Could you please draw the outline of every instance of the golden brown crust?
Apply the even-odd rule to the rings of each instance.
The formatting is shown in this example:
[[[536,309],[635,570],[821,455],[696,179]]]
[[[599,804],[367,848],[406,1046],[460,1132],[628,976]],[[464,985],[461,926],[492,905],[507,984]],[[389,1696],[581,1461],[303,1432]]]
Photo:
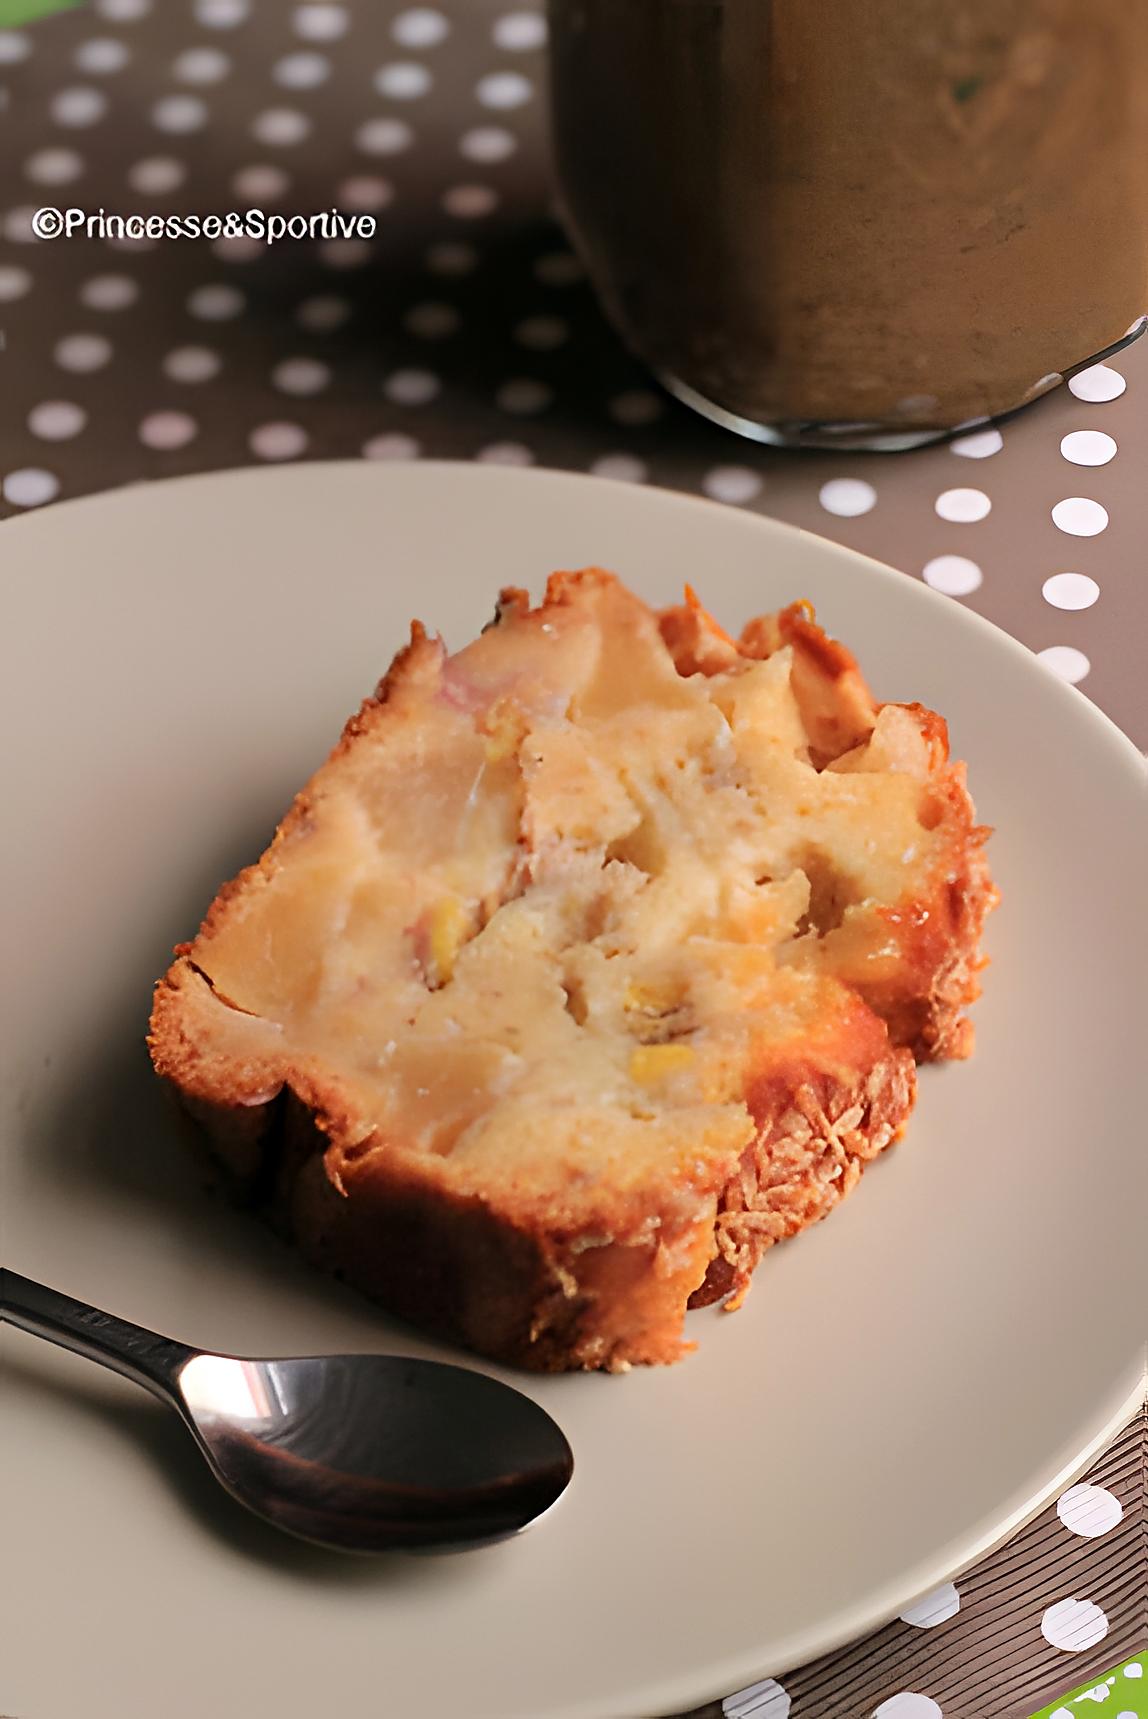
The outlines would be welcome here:
[[[900,1138],[915,1097],[915,1066],[910,1052],[891,1050],[862,1079],[848,1087],[823,1074],[791,1087],[744,1157],[738,1173],[724,1191],[715,1229],[718,1251],[689,1303],[694,1309],[725,1298],[728,1311],[739,1307],[765,1249],[822,1219],[858,1184],[864,1165]]]
[[[854,995],[833,1016],[824,1018],[786,1055],[770,1057],[754,1071],[745,1094],[758,1131],[722,1194],[715,1228],[716,1254],[689,1306],[702,1306],[728,1296],[731,1311],[742,1303],[753,1272],[767,1248],[824,1217],[856,1185],[864,1165],[901,1137],[916,1097],[915,1065],[910,1051],[893,1047],[881,1021]]]
[[[331,1123],[287,1088],[256,1108],[193,1099],[174,1081],[173,1094],[199,1126],[233,1193],[255,1208],[313,1264],[353,1284],[397,1315],[493,1359],[542,1373],[582,1368],[622,1371],[632,1364],[672,1363],[691,1347],[681,1339],[682,1308],[713,1250],[704,1230],[689,1238],[669,1267],[673,1238],[653,1229],[618,1240],[556,1230],[514,1219],[476,1197],[465,1197],[388,1153],[371,1153],[348,1182],[334,1167],[345,1159]]]
[[[591,1230],[525,1210],[500,1209],[450,1188],[435,1160],[419,1168],[370,1139],[357,1140],[343,1092],[320,1071],[279,1079],[270,1059],[224,1066],[204,1046],[204,1031],[188,1030],[187,991],[196,980],[177,965],[157,989],[150,1042],[154,1058],[237,1190],[314,1264],[347,1280],[400,1316],[504,1363],[543,1372],[673,1362],[692,1347],[682,1336],[682,1310],[727,1298],[738,1307],[765,1248],[818,1220],[854,1187],[864,1165],[900,1136],[915,1099],[912,1056],[891,1047],[881,1022],[857,999],[799,1043],[772,1045],[748,1077],[746,1097],[758,1131],[701,1221],[653,1219],[654,1207],[604,1195]]]
[[[856,1184],[864,1165],[899,1137],[915,1099],[912,1057],[891,1048],[874,1017],[859,1006],[846,1028],[763,1064],[750,1083],[749,1100],[759,1130],[704,1224],[683,1224],[675,1235],[664,1224],[638,1223],[624,1204],[616,1214],[617,1234],[548,1227],[524,1213],[517,1220],[384,1152],[348,1153],[339,1119],[339,1095],[312,1089],[304,1101],[288,1085],[257,1104],[212,1102],[173,1080],[174,1093],[204,1131],[209,1148],[237,1190],[315,1265],[348,1281],[398,1315],[491,1358],[540,1373],[585,1368],[617,1372],[630,1366],[674,1362],[694,1346],[682,1336],[682,1310],[730,1297],[729,1308],[739,1306],[764,1249],[825,1216]],[[867,1056],[874,1058],[850,1087],[834,1075],[833,1067]]]

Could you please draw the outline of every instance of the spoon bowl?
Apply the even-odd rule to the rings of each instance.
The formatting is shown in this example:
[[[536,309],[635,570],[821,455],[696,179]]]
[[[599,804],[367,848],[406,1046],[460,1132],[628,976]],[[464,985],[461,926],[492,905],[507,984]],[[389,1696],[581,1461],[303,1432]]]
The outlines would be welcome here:
[[[236,1500],[275,1526],[328,1548],[355,1552],[474,1547],[513,1536],[550,1509],[565,1490],[573,1472],[573,1456],[562,1431],[546,1412],[523,1393],[483,1373],[459,1366],[405,1357],[366,1354],[254,1359],[197,1351],[6,1270],[0,1272],[0,1319],[89,1357],[142,1384],[181,1413],[215,1477]]]
[[[412,1547],[475,1545],[514,1535],[547,1510],[565,1490],[573,1467],[568,1444],[553,1420],[530,1399],[488,1376],[456,1366],[395,1356],[355,1354],[251,1361],[203,1353],[186,1362],[177,1375],[178,1405],[217,1478],[239,1501],[290,1533],[342,1550],[373,1551]]]

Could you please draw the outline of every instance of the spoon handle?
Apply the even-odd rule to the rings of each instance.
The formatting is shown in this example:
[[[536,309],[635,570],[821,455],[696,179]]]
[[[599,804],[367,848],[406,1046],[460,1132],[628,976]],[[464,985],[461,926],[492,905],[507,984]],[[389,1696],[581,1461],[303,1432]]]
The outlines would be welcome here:
[[[5,1321],[102,1364],[144,1386],[163,1399],[170,1399],[179,1367],[199,1351],[114,1316],[7,1269],[0,1269],[0,1322]]]

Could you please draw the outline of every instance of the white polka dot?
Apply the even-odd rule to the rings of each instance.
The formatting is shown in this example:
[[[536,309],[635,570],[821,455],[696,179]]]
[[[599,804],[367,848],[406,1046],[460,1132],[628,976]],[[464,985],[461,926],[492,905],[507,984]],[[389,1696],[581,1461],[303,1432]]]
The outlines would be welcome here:
[[[195,85],[210,85],[220,82],[228,76],[232,67],[231,57],[222,50],[213,46],[203,46],[189,49],[179,54],[173,63],[172,72],[178,80]]]
[[[541,351],[553,350],[563,345],[569,338],[570,330],[567,321],[555,316],[540,315],[527,318],[514,328],[514,338],[519,344],[532,350]]]
[[[66,401],[45,401],[34,407],[28,415],[27,424],[31,433],[41,439],[53,441],[70,439],[81,432],[87,420],[87,413],[77,403]]]
[[[389,181],[379,176],[369,175],[356,175],[341,181],[334,200],[341,209],[350,212],[376,212],[384,208],[393,200],[394,188]]]
[[[125,44],[112,38],[93,38],[83,43],[77,48],[73,57],[77,68],[89,74],[112,74],[122,69],[131,59],[130,51]]]
[[[187,169],[180,161],[164,157],[152,157],[134,164],[128,171],[127,180],[135,191],[148,195],[166,195],[183,183],[187,176]]]
[[[375,460],[402,460],[416,458],[420,451],[420,444],[413,437],[400,433],[384,433],[369,439],[363,446],[361,452],[364,458]]]
[[[112,343],[102,335],[84,332],[66,336],[58,341],[54,349],[54,359],[61,368],[76,373],[89,373],[99,369],[109,361],[112,355]]]
[[[1113,1493],[1105,1488],[1090,1484],[1079,1484],[1069,1488],[1057,1501],[1057,1514],[1062,1524],[1073,1533],[1088,1539],[1098,1538],[1114,1529],[1123,1518],[1123,1507]]]
[[[534,264],[534,274],[539,281],[550,286],[565,286],[581,281],[584,276],[584,270],[580,261],[574,253],[567,251],[555,251],[539,257]]]
[[[407,368],[394,371],[384,382],[383,390],[387,398],[397,404],[412,406],[427,404],[439,394],[441,385],[439,379],[432,372],[415,368]]]
[[[53,97],[50,106],[51,115],[57,124],[71,128],[83,128],[96,123],[105,116],[108,106],[107,99],[103,92],[93,87],[77,86],[62,90]]]
[[[643,482],[648,476],[648,468],[644,462],[636,457],[626,453],[617,453],[601,456],[592,463],[589,469],[592,474],[615,481],[632,482]]]
[[[628,427],[641,427],[656,421],[664,413],[664,404],[660,397],[647,390],[636,389],[626,391],[616,396],[608,403],[609,416],[616,422]]]
[[[999,430],[991,428],[956,438],[949,444],[952,452],[963,457],[977,459],[989,457],[999,452],[1003,446],[1003,438]]]
[[[529,102],[533,95],[533,85],[528,78],[517,72],[502,72],[490,74],[480,79],[476,87],[476,95],[481,104],[490,108],[502,110],[515,109]]]
[[[771,1678],[756,1683],[724,1699],[722,1703],[722,1713],[725,1719],[788,1719],[791,1712],[791,1699],[783,1687],[775,1680]]]
[[[840,517],[856,517],[871,511],[876,504],[877,496],[875,488],[866,480],[842,478],[830,480],[821,486],[819,493],[820,504],[828,513]]]
[[[218,353],[211,349],[199,346],[186,346],[172,350],[163,360],[163,371],[171,380],[188,384],[195,384],[210,380],[220,372],[222,362]]]
[[[187,307],[190,314],[202,320],[213,321],[229,320],[242,312],[246,304],[245,295],[237,288],[224,283],[211,283],[194,290],[188,297]]]
[[[52,501],[59,492],[59,480],[50,472],[42,468],[28,467],[15,470],[6,475],[3,481],[2,492],[4,499],[12,505],[23,507],[34,507]]]
[[[319,260],[324,266],[338,270],[348,270],[361,267],[370,261],[372,253],[370,243],[365,240],[354,238],[338,238],[319,242],[318,247]]]
[[[514,153],[518,146],[517,138],[503,127],[485,126],[472,129],[464,134],[459,143],[460,152],[468,159],[479,163],[490,164],[501,162]]]
[[[8,241],[14,243],[32,243],[36,238],[31,224],[36,210],[30,205],[14,207],[5,213],[0,224],[0,230]]]
[[[442,276],[455,277],[471,273],[478,263],[478,255],[472,246],[459,242],[444,242],[431,246],[426,255],[426,265],[429,272]]]
[[[261,142],[274,146],[289,146],[301,143],[311,132],[311,121],[307,115],[296,110],[284,108],[266,109],[256,116],[251,125],[252,134]]]
[[[527,51],[541,48],[547,40],[546,19],[538,12],[516,11],[505,15],[495,22],[492,33],[495,44],[505,51]]]
[[[16,64],[26,59],[32,51],[32,44],[27,35],[22,32],[14,30],[0,30],[0,65]]]
[[[734,466],[721,466],[713,469],[703,476],[702,485],[704,492],[712,498],[726,503],[739,504],[746,503],[759,494],[762,488],[762,478],[748,467]]]
[[[872,1719],[943,1719],[942,1709],[932,1698],[918,1693],[904,1692],[895,1695],[873,1710]]]
[[[947,521],[957,523],[973,523],[985,518],[991,510],[991,500],[982,490],[970,488],[954,488],[942,492],[936,499],[934,505],[937,515]]]
[[[1091,403],[1104,403],[1114,400],[1123,394],[1127,385],[1124,377],[1120,372],[1105,364],[1098,364],[1080,372],[1069,379],[1068,386],[1073,395],[1083,401]]]
[[[454,306],[439,302],[427,302],[413,307],[404,318],[404,327],[418,338],[434,340],[450,336],[458,329],[460,321],[459,313]]]
[[[296,34],[305,40],[329,42],[341,38],[348,28],[349,18],[346,6],[339,4],[312,3],[300,5],[295,8],[293,16],[293,26]]]
[[[323,84],[330,75],[331,63],[327,57],[315,51],[301,50],[290,54],[277,61],[272,70],[272,76],[275,82],[285,88],[302,90],[315,88]]]
[[[1062,456],[1072,463],[1082,466],[1101,466],[1111,461],[1119,451],[1114,438],[1106,433],[1094,430],[1080,430],[1065,435],[1061,440],[1060,449]]]
[[[547,385],[533,378],[517,378],[507,381],[496,392],[496,403],[503,411],[516,415],[533,415],[543,411],[551,404],[553,392]]]
[[[151,9],[151,0],[96,0],[95,11],[112,22],[134,22],[147,15]]]
[[[239,197],[251,200],[253,204],[274,202],[285,196],[291,185],[291,176],[284,170],[276,165],[259,163],[240,169],[232,178],[232,188]]]
[[[173,94],[162,98],[153,105],[151,112],[152,122],[159,129],[169,133],[184,135],[202,128],[208,119],[208,108],[200,97],[188,94]]]
[[[385,155],[397,154],[409,148],[414,138],[413,129],[404,121],[398,118],[382,117],[369,120],[360,126],[354,136],[358,147],[368,154]]]
[[[434,46],[442,42],[449,33],[450,25],[446,17],[432,8],[418,7],[400,13],[394,20],[391,27],[393,37],[401,46],[409,48],[424,48]]]
[[[1072,684],[1077,684],[1086,677],[1090,670],[1091,665],[1087,656],[1075,647],[1063,645],[1054,645],[1037,652],[1038,659],[1044,663],[1047,668],[1059,677]]]
[[[275,387],[283,392],[299,396],[308,396],[320,392],[330,384],[331,372],[329,366],[319,360],[303,356],[282,359],[272,370],[272,380]]]
[[[954,1584],[950,1582],[938,1588],[900,1614],[900,1620],[908,1625],[923,1629],[930,1629],[938,1626],[957,1614],[960,1609],[960,1596]]]
[[[310,332],[320,333],[329,332],[343,325],[352,314],[352,304],[345,299],[332,295],[318,295],[303,301],[296,309],[296,321]]]
[[[308,442],[307,434],[301,426],[287,421],[275,421],[260,425],[253,430],[248,439],[251,450],[260,458],[268,460],[288,460],[296,457],[304,451]]]
[[[1070,535],[1088,537],[1097,535],[1105,530],[1109,522],[1109,516],[1106,509],[1094,500],[1082,497],[1069,497],[1058,502],[1051,511],[1051,517],[1059,529]]]
[[[203,26],[209,28],[225,29],[237,27],[247,20],[250,14],[249,0],[196,0],[195,9],[196,20]]]
[[[458,218],[469,219],[480,218],[492,212],[497,206],[499,200],[497,194],[491,187],[467,184],[449,188],[441,198],[442,206],[447,213]]]
[[[24,163],[24,174],[35,183],[53,186],[62,185],[72,182],[83,174],[85,167],[82,157],[73,150],[61,148],[40,149]]]
[[[1041,1621],[1041,1633],[1051,1646],[1066,1652],[1078,1652],[1087,1650],[1103,1640],[1108,1631],[1108,1620],[1101,1608],[1092,1602],[1073,1598],[1061,1601],[1044,1610]]]
[[[393,62],[379,68],[374,77],[375,88],[383,95],[391,99],[404,100],[418,99],[426,94],[432,86],[432,75],[426,67],[414,62]]]
[[[173,451],[183,448],[194,439],[198,428],[195,420],[187,414],[177,411],[161,411],[147,415],[139,425],[139,439],[148,447],[157,451]]]
[[[1125,1667],[1123,1674],[1125,1678],[1134,1679],[1138,1679],[1142,1678],[1144,1674],[1143,1667],[1139,1664],[1134,1663]]]
[[[1095,604],[1100,594],[1100,588],[1096,581],[1087,575],[1074,572],[1065,572],[1048,577],[1042,587],[1042,594],[1050,605],[1063,610],[1083,610]]]
[[[28,271],[14,265],[0,265],[0,302],[11,302],[25,295],[32,285],[32,278]]]
[[[251,235],[242,233],[234,235],[225,234],[211,241],[210,248],[216,258],[228,264],[242,264],[253,260],[262,253],[264,247],[259,239]]]
[[[81,303],[89,308],[104,311],[114,311],[124,309],[135,303],[139,296],[139,289],[135,281],[124,275],[108,274],[93,277],[82,286],[78,295]]]
[[[977,563],[963,556],[949,554],[936,557],[925,564],[922,575],[926,583],[939,592],[956,597],[965,596],[979,588],[982,583],[983,575]]]
[[[533,451],[521,444],[510,442],[497,442],[484,447],[475,454],[475,460],[480,463],[521,467],[531,465],[534,460]]]

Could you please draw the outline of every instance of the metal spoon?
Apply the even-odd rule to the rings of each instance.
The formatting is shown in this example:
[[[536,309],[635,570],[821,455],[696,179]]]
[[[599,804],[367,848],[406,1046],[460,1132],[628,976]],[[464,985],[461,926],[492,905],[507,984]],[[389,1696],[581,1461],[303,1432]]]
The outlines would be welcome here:
[[[489,1543],[521,1531],[555,1502],[572,1478],[573,1457],[564,1435],[548,1414],[523,1394],[479,1372],[426,1360],[361,1354],[279,1359],[245,1359],[205,1353],[117,1318],[5,1269],[0,1272],[0,1319],[97,1361],[143,1385],[178,1410],[219,1482],[241,1503],[279,1528],[339,1551],[366,1551]]]

